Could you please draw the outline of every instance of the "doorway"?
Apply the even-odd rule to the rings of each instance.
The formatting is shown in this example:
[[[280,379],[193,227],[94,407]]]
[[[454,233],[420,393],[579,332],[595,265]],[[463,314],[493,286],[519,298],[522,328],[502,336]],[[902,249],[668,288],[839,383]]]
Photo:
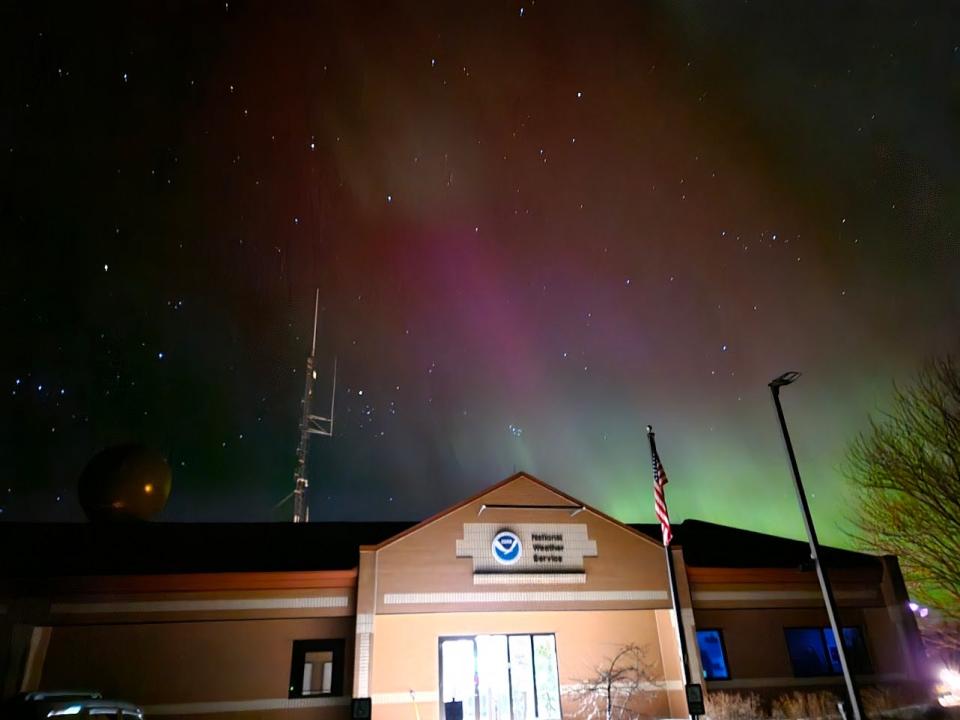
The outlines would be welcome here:
[[[560,720],[561,712],[555,638],[554,634],[537,634],[510,634],[449,637],[440,639],[441,717],[450,720],[445,714],[446,703],[462,702],[463,720]]]

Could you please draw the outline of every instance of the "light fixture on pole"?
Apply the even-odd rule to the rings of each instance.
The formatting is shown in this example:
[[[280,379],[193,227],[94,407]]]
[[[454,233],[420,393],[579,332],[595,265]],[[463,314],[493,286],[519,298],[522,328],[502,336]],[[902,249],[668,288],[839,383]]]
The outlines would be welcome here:
[[[780,389],[795,382],[800,376],[799,372],[789,371],[772,380],[769,384],[795,483],[797,498],[801,509],[808,538],[812,560],[814,564],[834,638],[849,700],[849,706],[853,720],[865,720],[858,688],[847,659],[834,596],[828,577],[820,559],[820,547],[791,441],[779,397]]]

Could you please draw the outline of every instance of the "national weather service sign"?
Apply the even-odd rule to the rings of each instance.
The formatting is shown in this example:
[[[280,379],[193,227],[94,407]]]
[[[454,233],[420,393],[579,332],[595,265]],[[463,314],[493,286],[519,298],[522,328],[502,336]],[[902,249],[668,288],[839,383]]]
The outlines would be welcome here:
[[[521,539],[513,532],[509,530],[502,530],[495,535],[491,544],[491,549],[493,557],[499,564],[508,566],[516,564],[520,560],[523,551]]]
[[[463,527],[463,538],[456,541],[456,557],[472,558],[475,577],[486,574],[540,574],[559,573],[582,574],[584,570],[584,557],[597,557],[597,542],[588,538],[587,525],[580,523],[513,524],[509,525],[486,523],[466,523]]]

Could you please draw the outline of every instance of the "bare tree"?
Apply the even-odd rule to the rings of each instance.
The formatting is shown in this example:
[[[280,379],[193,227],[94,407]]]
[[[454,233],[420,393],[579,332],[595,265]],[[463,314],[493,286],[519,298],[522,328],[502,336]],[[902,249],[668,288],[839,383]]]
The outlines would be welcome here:
[[[847,473],[856,495],[854,523],[857,529],[855,536],[868,550],[898,555],[906,579],[916,600],[937,609],[949,624],[960,623],[960,366],[952,357],[931,363],[920,372],[913,383],[906,387],[895,386],[892,409],[871,421],[869,430],[856,439],[849,449]]]
[[[579,681],[576,694],[583,716],[588,720],[624,720],[637,717],[643,696],[660,688],[655,675],[658,665],[648,659],[648,649],[632,643],[620,647],[616,654],[604,660],[589,678]]]

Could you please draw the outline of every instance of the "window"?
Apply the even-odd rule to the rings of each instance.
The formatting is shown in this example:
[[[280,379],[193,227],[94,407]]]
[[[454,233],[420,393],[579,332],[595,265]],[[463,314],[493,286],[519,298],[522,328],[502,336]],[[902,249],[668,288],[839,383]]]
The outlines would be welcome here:
[[[342,696],[344,640],[298,640],[293,643],[290,681],[288,697],[292,698],[321,696]]]
[[[461,707],[463,720],[559,720],[561,714],[555,638],[554,634],[519,634],[515,635],[483,635],[440,639],[441,699],[441,718]]]
[[[718,629],[697,630],[697,639],[703,671],[704,679],[709,680],[726,680],[730,678],[722,636],[722,632]]]
[[[808,677],[830,675],[839,675],[842,671],[833,632],[830,627],[820,628],[789,628],[785,630],[788,649],[795,676],[800,677]],[[871,671],[860,627],[844,627],[841,631],[845,653],[854,673],[865,673]]]
[[[843,627],[841,631],[844,649],[848,660],[854,673],[867,673],[871,670],[860,628],[856,627]],[[837,675],[842,672],[833,631],[829,628],[824,628],[824,637],[833,670]]]

